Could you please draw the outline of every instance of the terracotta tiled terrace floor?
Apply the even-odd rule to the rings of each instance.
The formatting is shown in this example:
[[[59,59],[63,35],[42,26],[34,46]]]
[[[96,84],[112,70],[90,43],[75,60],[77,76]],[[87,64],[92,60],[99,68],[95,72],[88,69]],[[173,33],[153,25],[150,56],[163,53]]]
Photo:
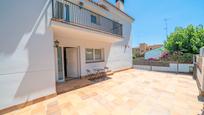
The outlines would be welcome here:
[[[62,114],[65,115],[196,115],[201,113],[202,106],[202,102],[199,102],[197,97],[198,93],[196,82],[193,80],[191,75],[177,75],[173,73],[167,73],[138,70],[131,69],[126,71],[116,73],[112,76],[108,76],[112,78],[111,79],[88,86],[75,90],[62,94],[50,99],[25,107],[25,108],[8,113],[9,114],[30,115],[28,114],[39,115],[47,114],[58,115]]]

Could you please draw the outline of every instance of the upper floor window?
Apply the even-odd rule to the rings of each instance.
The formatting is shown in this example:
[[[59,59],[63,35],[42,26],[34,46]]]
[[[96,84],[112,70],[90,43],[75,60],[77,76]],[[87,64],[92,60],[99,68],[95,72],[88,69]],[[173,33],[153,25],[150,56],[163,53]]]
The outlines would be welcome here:
[[[95,24],[97,24],[97,20],[96,16],[92,15],[91,16],[91,22]]]
[[[64,19],[63,18],[64,11],[63,6],[64,8],[63,3],[57,1],[55,5],[57,6],[55,6],[56,8],[55,13],[55,17],[60,19]]]
[[[91,23],[98,24],[98,26],[100,22],[99,21],[99,16],[93,15],[91,15]]]

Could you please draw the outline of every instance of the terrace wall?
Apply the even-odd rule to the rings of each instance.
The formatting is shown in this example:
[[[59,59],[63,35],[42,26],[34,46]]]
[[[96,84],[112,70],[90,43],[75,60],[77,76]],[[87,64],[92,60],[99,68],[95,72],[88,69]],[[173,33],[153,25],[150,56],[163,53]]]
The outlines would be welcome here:
[[[204,95],[204,56],[198,55],[197,55],[195,59],[195,66],[194,75],[196,79],[198,87],[200,91],[200,94],[203,95]]]

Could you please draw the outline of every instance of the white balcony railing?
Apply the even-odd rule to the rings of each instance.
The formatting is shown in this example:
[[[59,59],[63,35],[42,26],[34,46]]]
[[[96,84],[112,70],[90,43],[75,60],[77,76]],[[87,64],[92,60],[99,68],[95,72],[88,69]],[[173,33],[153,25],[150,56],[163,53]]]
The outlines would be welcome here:
[[[64,22],[68,24],[75,24],[75,25],[84,27],[99,31],[111,34],[118,36],[122,36],[122,24],[119,23],[107,18],[89,10],[83,7],[83,3],[81,2],[80,1],[79,5],[71,3],[72,2],[67,1],[63,1],[63,2],[55,0],[53,4],[53,19],[59,21]]]

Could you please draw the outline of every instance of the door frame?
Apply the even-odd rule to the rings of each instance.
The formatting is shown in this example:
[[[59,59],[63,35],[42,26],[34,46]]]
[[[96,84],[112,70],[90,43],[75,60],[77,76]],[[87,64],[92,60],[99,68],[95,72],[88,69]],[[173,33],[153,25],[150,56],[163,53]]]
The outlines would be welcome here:
[[[70,22],[70,5],[66,4],[64,4],[64,20],[68,22]]]
[[[63,71],[64,75],[64,78],[66,78],[68,73],[67,72],[67,63],[66,52],[67,54],[66,49],[69,48],[76,48],[77,50],[77,73],[78,77],[77,75],[76,79],[81,79],[81,59],[80,50],[80,46],[76,46],[78,47],[63,47],[63,55],[64,53],[63,57],[63,61],[64,65],[63,63],[64,68],[63,66],[64,73]]]
[[[56,80],[58,82],[64,82],[65,81],[64,68],[64,62],[63,55],[64,57],[63,47],[61,46],[57,47],[55,49],[56,54],[55,52],[56,58],[56,63],[55,61],[56,65],[57,69],[56,67],[57,74],[56,72],[57,77]],[[58,48],[61,48],[61,56],[62,60],[60,61],[62,61],[62,65],[60,66],[62,66],[62,70],[63,78],[62,80],[59,79],[60,75],[59,77],[59,68],[58,57],[59,59],[58,55],[59,51],[58,53]]]

